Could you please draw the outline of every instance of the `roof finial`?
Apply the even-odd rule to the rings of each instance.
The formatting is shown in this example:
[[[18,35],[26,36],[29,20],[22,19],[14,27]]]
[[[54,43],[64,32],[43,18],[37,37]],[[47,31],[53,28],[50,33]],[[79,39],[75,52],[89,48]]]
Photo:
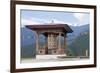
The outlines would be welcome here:
[[[54,23],[54,21],[53,19],[51,23]]]

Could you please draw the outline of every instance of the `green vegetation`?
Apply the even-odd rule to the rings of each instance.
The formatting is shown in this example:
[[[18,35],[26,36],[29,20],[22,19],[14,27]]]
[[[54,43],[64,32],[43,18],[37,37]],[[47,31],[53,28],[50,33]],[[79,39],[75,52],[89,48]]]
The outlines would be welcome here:
[[[71,53],[75,56],[85,56],[86,50],[90,51],[89,50],[89,33],[87,32],[88,33],[83,33],[78,36],[69,46],[68,45],[69,49],[74,53]]]
[[[68,48],[67,47],[66,54],[68,56],[74,56],[73,51]]]
[[[35,56],[36,51],[34,45],[32,44],[27,46],[21,47],[21,58],[34,58]]]

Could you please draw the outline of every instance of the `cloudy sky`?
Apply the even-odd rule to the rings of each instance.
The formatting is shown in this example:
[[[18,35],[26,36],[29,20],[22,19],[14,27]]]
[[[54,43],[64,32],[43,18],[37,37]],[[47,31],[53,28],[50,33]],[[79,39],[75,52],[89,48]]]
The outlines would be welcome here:
[[[60,12],[50,11],[41,11],[27,10],[21,10],[21,27],[24,27],[26,25],[34,25],[41,24],[42,25],[43,24],[50,23],[54,22],[52,23],[60,23],[64,24],[62,23],[74,26],[81,26],[87,24],[88,24],[90,23],[89,19],[90,20],[89,16],[90,18],[90,14],[88,13],[84,13],[70,12],[64,12],[58,11]]]

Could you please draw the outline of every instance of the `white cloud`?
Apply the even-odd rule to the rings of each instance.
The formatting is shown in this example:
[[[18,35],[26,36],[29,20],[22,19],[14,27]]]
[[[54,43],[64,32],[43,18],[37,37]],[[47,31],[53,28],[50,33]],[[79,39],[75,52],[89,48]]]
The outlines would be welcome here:
[[[31,18],[27,19],[23,18],[21,20],[21,27],[24,27],[26,25],[36,25],[40,24],[38,25],[42,24],[40,25],[44,24],[49,23],[47,24],[52,23],[53,20],[53,23],[59,23],[64,24],[73,25],[71,23],[62,21],[57,19],[52,19],[54,20],[45,19],[35,18]]]
[[[74,15],[77,19],[81,21],[82,18],[83,20],[84,14],[82,13],[74,13]]]
[[[74,18],[75,17],[77,21],[73,22],[65,21],[62,20],[64,19],[61,20],[57,18],[52,19],[48,18],[49,19],[44,18],[46,19],[33,17],[27,18],[21,18],[21,27],[24,27],[26,25],[35,25],[42,24],[40,25],[48,23],[53,23],[51,22],[56,23],[67,24],[73,26],[81,26],[85,24],[89,24],[90,21],[89,16],[90,18],[89,14],[79,13],[73,13]]]
[[[24,27],[26,25],[33,25],[42,24],[35,18],[31,18],[27,19],[23,18],[21,20],[21,27]]]
[[[57,23],[65,24],[72,25],[71,23],[66,21],[67,22],[56,19],[52,20],[54,21],[52,22]]]
[[[89,24],[90,20],[89,22],[89,14],[77,13],[75,13],[73,14],[76,19],[78,20],[76,26],[81,26],[87,24]]]
[[[30,25],[35,24],[39,24],[39,22],[32,20],[26,19],[22,19],[21,24],[24,25]]]

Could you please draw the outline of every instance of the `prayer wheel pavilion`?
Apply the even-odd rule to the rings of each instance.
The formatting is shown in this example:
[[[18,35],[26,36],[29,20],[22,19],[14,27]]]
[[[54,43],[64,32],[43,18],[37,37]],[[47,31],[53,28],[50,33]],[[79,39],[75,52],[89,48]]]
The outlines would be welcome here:
[[[48,59],[51,58],[57,58],[59,56],[65,56],[66,55],[65,51],[67,44],[67,40],[66,42],[67,36],[66,37],[67,33],[71,33],[74,31],[66,24],[59,24],[51,23],[49,24],[41,24],[33,25],[35,24],[31,25],[26,25],[26,27],[34,31],[35,31],[35,37],[36,41],[35,39],[36,47],[36,58],[43,58],[41,59],[48,58]],[[44,35],[45,39],[45,46],[44,44],[45,47],[44,48],[40,48],[39,39],[40,41],[39,36],[40,34]],[[63,39],[63,46],[61,43],[62,39],[61,41],[61,36]]]

